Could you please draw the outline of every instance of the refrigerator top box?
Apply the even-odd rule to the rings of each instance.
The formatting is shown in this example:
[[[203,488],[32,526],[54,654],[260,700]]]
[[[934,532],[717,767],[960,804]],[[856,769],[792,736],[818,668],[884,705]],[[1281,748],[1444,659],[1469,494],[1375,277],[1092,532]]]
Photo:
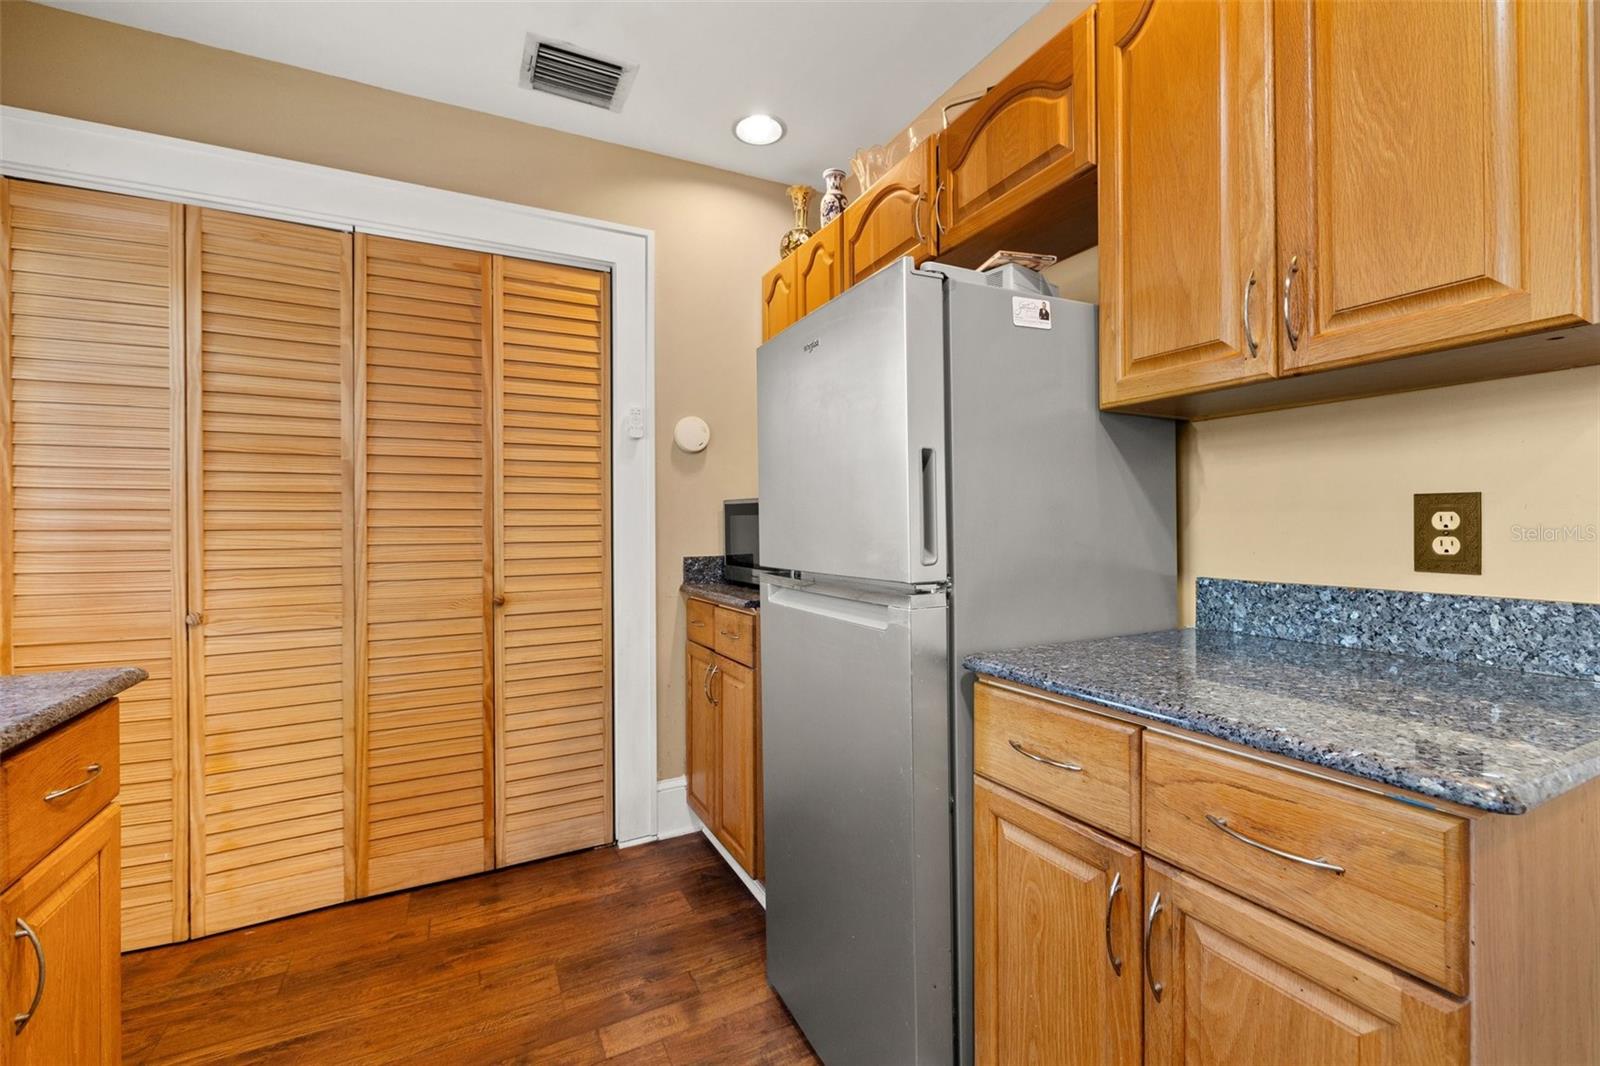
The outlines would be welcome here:
[[[1169,628],[1176,622],[1175,449],[1172,423],[1098,411],[1095,306],[1061,299],[1036,275],[1012,265],[983,273],[906,260],[884,269],[769,340],[758,352],[761,563],[789,574],[763,576],[762,706],[769,978],[822,1058],[831,1064],[968,1063],[972,1055],[971,683],[958,664],[973,651]]]

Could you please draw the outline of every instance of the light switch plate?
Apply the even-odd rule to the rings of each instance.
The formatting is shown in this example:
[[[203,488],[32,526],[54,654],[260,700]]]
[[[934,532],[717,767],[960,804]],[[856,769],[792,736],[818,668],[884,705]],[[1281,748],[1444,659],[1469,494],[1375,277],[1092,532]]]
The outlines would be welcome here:
[[[1414,496],[1414,569],[1419,572],[1477,575],[1482,573],[1482,515],[1481,492],[1464,493],[1419,493]]]

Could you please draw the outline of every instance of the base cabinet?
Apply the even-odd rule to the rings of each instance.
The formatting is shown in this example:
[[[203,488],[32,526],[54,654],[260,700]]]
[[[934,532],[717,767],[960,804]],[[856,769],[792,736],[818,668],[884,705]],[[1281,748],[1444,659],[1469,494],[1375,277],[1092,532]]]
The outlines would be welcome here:
[[[1035,1063],[1137,1066],[1141,1061],[1139,905],[1141,872],[1138,851],[980,777],[975,781],[975,1033],[977,1062],[987,1064]]]
[[[758,881],[763,875],[761,747],[758,654],[758,620],[754,612],[737,610],[692,598],[688,601],[689,635],[686,652],[686,787],[688,804],[736,863]],[[711,615],[711,626],[693,624]]]
[[[1175,868],[1147,858],[1144,885],[1149,928],[1145,1012],[1145,1063],[1149,1066],[1197,1066],[1216,1063],[1308,1063],[1371,1066],[1439,1066],[1469,1062],[1468,1007],[1351,950]]]

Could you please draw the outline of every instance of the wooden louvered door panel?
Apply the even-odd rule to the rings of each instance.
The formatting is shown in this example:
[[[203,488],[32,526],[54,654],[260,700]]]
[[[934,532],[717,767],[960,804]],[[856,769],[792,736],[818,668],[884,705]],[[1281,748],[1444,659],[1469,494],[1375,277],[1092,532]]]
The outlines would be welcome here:
[[[495,403],[500,452],[494,496],[499,591],[504,600],[496,619],[499,801],[497,859],[503,865],[608,842],[612,839],[609,518],[608,448],[609,418],[608,277],[601,272],[497,257],[495,263]]]
[[[337,902],[352,894],[354,862],[347,838],[354,798],[354,722],[352,418],[353,410],[351,238],[347,233],[192,208],[188,209],[189,605],[201,617],[191,631],[193,793],[191,919],[197,936]]]
[[[187,936],[186,875],[185,705],[182,624],[182,207],[165,203],[18,181],[0,182],[5,278],[5,328],[0,331],[0,524],[0,673],[138,664],[151,676],[121,696],[123,946],[130,949],[170,942]]]
[[[358,538],[364,597],[359,608],[361,644],[362,893],[378,893],[481,871],[493,865],[492,700],[489,637],[491,558],[486,524],[488,463],[484,385],[492,260],[487,255],[375,237],[357,237],[358,389],[363,426],[357,480],[362,509]]]

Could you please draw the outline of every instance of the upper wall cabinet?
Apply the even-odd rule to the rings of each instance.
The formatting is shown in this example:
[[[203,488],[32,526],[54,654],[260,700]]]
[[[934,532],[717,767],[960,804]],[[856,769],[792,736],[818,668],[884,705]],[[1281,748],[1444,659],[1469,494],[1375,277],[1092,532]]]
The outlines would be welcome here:
[[[796,294],[797,266],[800,253],[794,253],[784,259],[762,278],[762,341],[766,340],[780,332],[796,320],[797,299]]]
[[[1233,0],[1106,0],[1099,10],[1098,55],[1101,74],[1100,175],[1101,397],[1107,405],[1271,377],[1276,363],[1270,299],[1274,266],[1271,97],[1272,7]]]
[[[1210,0],[1108,0],[1100,5],[1102,406],[1148,413],[1200,417],[1546,370],[1600,362],[1595,219],[1596,115],[1594,8],[1581,0],[1468,0],[1447,4],[1352,4],[1326,0],[1277,0],[1271,5]]]
[[[842,218],[837,218],[821,229],[790,257],[796,261],[796,298],[795,319],[802,318],[842,292],[843,271],[841,253]]]
[[[1587,4],[1498,0],[1436,4],[1352,4],[1282,0],[1276,4],[1278,283],[1285,302],[1282,357],[1285,372],[1383,357],[1594,318],[1594,237],[1588,172],[1595,140],[1589,81],[1593,52],[1583,46],[1593,14]]]
[[[931,200],[936,183],[937,137],[920,144],[844,211],[842,236],[844,287],[848,288],[893,261],[909,254],[919,263],[936,252],[936,236],[931,215]]]
[[[1093,245],[1096,238],[1095,166],[1097,155],[1094,9],[1090,9],[1049,41],[953,121],[939,139],[939,178],[935,200],[941,262],[975,267],[1001,248],[1045,252],[1064,257]]]

